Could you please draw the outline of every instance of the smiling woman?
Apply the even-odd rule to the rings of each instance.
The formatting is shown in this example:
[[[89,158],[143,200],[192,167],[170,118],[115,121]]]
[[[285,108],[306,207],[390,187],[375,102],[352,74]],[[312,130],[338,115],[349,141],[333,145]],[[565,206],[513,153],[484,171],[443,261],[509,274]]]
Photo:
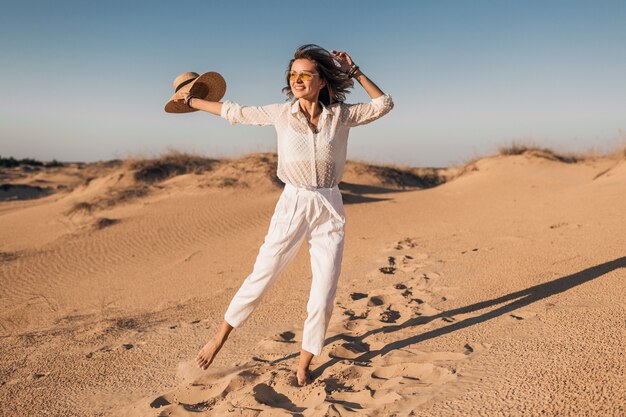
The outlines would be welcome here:
[[[278,136],[278,164],[277,175],[286,185],[278,201],[263,244],[260,249],[252,272],[244,281],[231,301],[218,334],[201,349],[196,358],[197,365],[205,370],[210,365],[234,328],[241,326],[255,309],[262,297],[294,257],[304,240],[308,240],[311,258],[312,280],[306,319],[304,325],[300,361],[296,376],[297,384],[303,385],[310,381],[309,367],[313,356],[321,353],[333,308],[343,255],[346,217],[341,194],[338,187],[345,165],[348,135],[350,128],[369,123],[388,113],[393,107],[392,97],[384,93],[360,71],[347,53],[326,50],[316,45],[306,44],[297,49],[289,63],[286,75],[287,86],[282,89],[291,100],[287,103],[278,103],[261,106],[244,106],[228,100],[223,102],[203,100],[189,95],[188,91],[180,91],[172,98],[193,108],[219,115],[232,124],[274,125]],[[369,103],[348,104],[344,102],[348,89],[354,86],[353,78],[357,79],[372,99]]]
[[[315,73],[319,79],[324,81],[324,84],[319,92],[319,101],[326,105],[329,105],[336,101],[343,102],[348,91],[354,84],[351,78],[347,77],[348,71],[353,63],[349,56],[345,55],[335,55],[316,45],[312,44],[307,44],[298,48],[288,64],[286,84],[282,91],[290,98],[297,97],[292,90],[294,81],[291,77],[290,72],[305,68],[312,73]],[[337,59],[340,63],[338,67]]]

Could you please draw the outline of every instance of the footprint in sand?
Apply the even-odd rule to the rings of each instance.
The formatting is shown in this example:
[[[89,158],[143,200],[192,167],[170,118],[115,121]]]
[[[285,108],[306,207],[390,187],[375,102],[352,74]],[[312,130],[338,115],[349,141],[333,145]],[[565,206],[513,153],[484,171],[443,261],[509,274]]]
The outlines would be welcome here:
[[[256,351],[260,354],[252,357],[252,360],[262,363],[272,363],[292,353],[295,345],[302,340],[302,331],[298,330],[287,330],[267,338],[265,338],[258,343]]]
[[[399,250],[410,248],[413,248],[417,246],[417,242],[413,239],[408,237],[404,239],[399,241],[398,241],[394,247],[394,249]]]
[[[176,376],[185,383],[172,391],[154,398],[149,404],[151,408],[163,408],[162,415],[178,415],[182,410],[194,412],[213,410],[226,401],[226,396],[236,397],[240,392],[242,397],[250,393],[250,388],[263,374],[268,369],[259,367],[263,371],[257,372],[253,369],[228,370],[209,372],[197,370],[191,361],[181,363]]]
[[[396,269],[396,261],[394,256],[387,256],[387,265],[382,267],[379,267],[378,270],[384,274],[386,274],[390,275],[395,273]]]
[[[386,300],[385,297],[381,296],[371,296],[368,302],[368,306],[374,307],[375,306],[380,306],[384,304]]]
[[[386,271],[393,267],[395,272],[400,271],[408,273],[414,272],[420,268],[425,267],[429,262],[428,260],[430,256],[426,253],[419,251],[417,241],[412,238],[408,237],[397,242],[390,250],[394,252],[394,256],[389,256],[388,258],[389,266],[383,267]],[[393,265],[389,260],[391,258],[393,258]],[[387,250],[383,252],[390,252]],[[399,254],[398,251],[402,251]]]
[[[491,344],[484,343],[472,342],[473,343],[468,343],[464,345],[465,352],[464,352],[466,356],[471,356],[482,353],[487,350],[491,348]]]
[[[478,248],[472,248],[471,250],[467,250],[461,251],[461,254],[464,254],[471,251],[472,252],[476,252],[480,249]]]
[[[413,294],[413,293],[405,284],[399,283],[394,286],[395,289],[403,291],[399,294],[405,298],[410,298]]]
[[[369,309],[366,309],[362,311],[359,311],[358,313],[351,309],[346,309],[343,314],[348,316],[350,321],[355,320],[360,320],[365,319],[367,318],[369,313]]]
[[[163,396],[159,396],[150,403],[150,407],[153,408],[159,408],[163,406],[170,405],[171,403],[170,401]]]
[[[354,301],[369,297],[368,296],[368,294],[362,293],[354,292],[350,294],[351,299]]]
[[[280,338],[279,341],[289,343],[296,343],[295,338],[296,334],[294,332],[290,331],[286,331],[281,333],[277,336]]]
[[[289,411],[298,413],[304,411],[305,408],[296,406],[288,397],[278,392],[272,387],[264,383],[256,385],[253,389],[253,392],[255,400],[262,404],[268,405],[275,408],[281,408]]]
[[[347,342],[333,346],[329,352],[329,356],[332,358],[345,359],[354,359],[360,356],[364,353],[369,352],[370,348],[369,344],[361,341],[350,341],[352,342]]]
[[[403,414],[408,403],[418,395],[426,401],[437,393],[441,393],[446,384],[455,383],[460,377],[456,371],[458,363],[486,350],[488,346],[475,342],[467,343],[455,352],[424,352],[417,350],[419,343],[389,350],[385,348],[420,333],[461,320],[463,316],[446,316],[434,306],[448,295],[441,293],[441,275],[435,272],[412,273],[428,255],[417,251],[422,250],[412,238],[406,238],[397,242],[396,252],[382,260],[388,264],[376,270],[393,276],[376,281],[380,286],[366,287],[367,292],[354,292],[339,296],[336,303],[340,312],[332,316],[328,334],[328,342],[321,356],[312,363],[312,382],[304,387],[296,387],[294,370],[298,364],[297,348],[293,345],[301,340],[301,330],[286,330],[260,342],[258,352],[266,352],[261,356],[256,356],[235,369],[206,371],[186,369],[183,383],[177,389],[146,401],[153,408],[158,408],[162,415],[186,415],[190,413],[209,413],[213,415],[287,415],[326,416],[379,414],[384,415]],[[401,320],[412,324],[387,325]],[[521,318],[523,313],[516,310],[512,314]],[[444,323],[429,317],[440,316]]]
[[[85,356],[88,360],[93,358],[95,354],[112,352],[120,350],[122,351],[126,351],[134,348],[136,346],[132,343],[123,343],[123,344],[113,347],[106,345],[101,347],[95,351],[88,352]]]
[[[536,317],[537,313],[531,311],[525,310],[517,310],[513,313],[509,314],[509,318],[510,317],[516,321],[520,321],[533,318]]]
[[[389,306],[386,311],[382,312],[380,316],[380,321],[384,322],[385,323],[395,323],[401,316],[399,311],[393,310],[392,311],[391,306]]]
[[[383,266],[385,267],[380,267],[379,270],[381,272],[384,274],[394,274],[396,269],[395,267],[391,266]]]

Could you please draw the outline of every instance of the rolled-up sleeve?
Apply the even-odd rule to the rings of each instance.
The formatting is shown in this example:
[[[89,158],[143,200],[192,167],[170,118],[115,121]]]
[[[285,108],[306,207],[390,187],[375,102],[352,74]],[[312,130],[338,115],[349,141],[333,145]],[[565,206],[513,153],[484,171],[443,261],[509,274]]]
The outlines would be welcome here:
[[[221,114],[220,112],[221,117],[225,119],[232,125],[239,123],[239,124],[256,125],[272,125],[274,124],[280,110],[281,104],[271,104],[263,106],[244,106],[234,102],[227,100],[222,103]]]
[[[392,98],[388,93],[373,99],[367,103],[344,104],[344,120],[347,125],[351,127],[357,126],[369,123],[387,114],[394,106]]]

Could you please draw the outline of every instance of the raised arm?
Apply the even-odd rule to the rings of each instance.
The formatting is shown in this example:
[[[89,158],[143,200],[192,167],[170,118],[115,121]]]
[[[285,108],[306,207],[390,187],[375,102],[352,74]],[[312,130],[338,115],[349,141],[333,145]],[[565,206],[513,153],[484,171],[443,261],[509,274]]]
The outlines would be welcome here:
[[[360,103],[352,104],[342,103],[342,122],[348,126],[353,127],[369,123],[387,114],[394,106],[393,101],[390,95],[386,94],[357,67],[354,64],[350,56],[344,52],[331,51],[338,62],[342,70],[347,73],[353,72],[350,74],[361,84],[372,100],[367,103]]]
[[[199,110],[205,111],[219,116],[221,115],[222,106],[223,102],[216,102],[205,100],[198,98],[192,98],[189,102],[189,106]],[[175,94],[173,99],[178,102],[184,103],[187,98],[189,94],[189,91],[184,91],[180,90]]]

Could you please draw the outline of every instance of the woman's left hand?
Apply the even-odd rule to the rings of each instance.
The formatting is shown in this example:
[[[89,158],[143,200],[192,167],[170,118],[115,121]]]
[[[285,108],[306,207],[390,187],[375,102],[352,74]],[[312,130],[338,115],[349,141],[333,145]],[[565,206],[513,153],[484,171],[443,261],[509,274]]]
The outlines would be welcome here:
[[[346,73],[350,70],[350,68],[353,64],[353,62],[351,58],[346,52],[340,51],[331,50],[330,52],[335,60],[340,64],[340,70]]]

